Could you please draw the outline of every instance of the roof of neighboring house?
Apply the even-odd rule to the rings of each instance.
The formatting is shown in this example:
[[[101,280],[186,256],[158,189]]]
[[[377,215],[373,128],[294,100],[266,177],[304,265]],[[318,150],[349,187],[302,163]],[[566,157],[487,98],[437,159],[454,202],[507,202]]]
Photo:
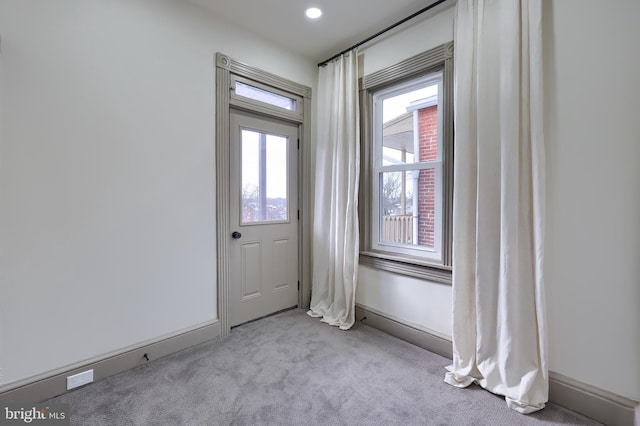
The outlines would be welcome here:
[[[409,153],[413,153],[414,149],[413,130],[413,111],[419,109],[425,108],[437,105],[437,95],[426,98],[417,100],[411,103],[407,108],[408,112],[389,120],[383,124],[383,128],[384,146]]]
[[[409,153],[413,153],[413,113],[408,112],[399,116],[384,123],[383,128],[384,146],[399,150],[404,150]]]

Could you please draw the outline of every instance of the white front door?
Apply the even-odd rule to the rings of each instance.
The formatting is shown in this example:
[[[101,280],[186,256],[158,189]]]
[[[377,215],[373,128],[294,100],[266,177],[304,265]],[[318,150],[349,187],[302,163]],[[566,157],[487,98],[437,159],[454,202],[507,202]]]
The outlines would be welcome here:
[[[297,199],[298,167],[298,126],[277,120],[232,110],[230,116],[230,218],[231,234],[225,237],[230,238],[229,321],[231,327],[284,309],[297,306],[298,302],[298,203]]]

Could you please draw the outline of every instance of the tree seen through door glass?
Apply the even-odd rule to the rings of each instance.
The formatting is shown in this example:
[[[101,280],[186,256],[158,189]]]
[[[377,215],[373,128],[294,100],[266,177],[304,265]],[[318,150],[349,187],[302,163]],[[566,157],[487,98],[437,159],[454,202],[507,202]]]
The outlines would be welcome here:
[[[285,221],[289,220],[288,207],[288,138],[280,136],[268,134],[251,130],[243,129],[241,133],[241,173],[242,179],[241,192],[241,223],[246,223],[272,221]]]

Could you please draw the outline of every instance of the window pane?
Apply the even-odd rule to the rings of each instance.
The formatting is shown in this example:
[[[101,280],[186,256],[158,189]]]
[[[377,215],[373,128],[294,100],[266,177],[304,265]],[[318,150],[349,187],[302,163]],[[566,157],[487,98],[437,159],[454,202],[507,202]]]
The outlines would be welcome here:
[[[259,133],[242,129],[241,137],[242,175],[242,223],[248,222],[259,221],[261,216],[260,207],[260,193],[259,189],[260,185],[259,174]]]
[[[424,246],[431,248],[435,248],[435,229],[436,213],[435,209],[436,185],[436,180],[435,169],[420,170],[418,174],[417,186],[418,190],[417,198],[418,230],[418,240],[417,245]]]
[[[287,181],[288,183],[287,174],[287,142],[287,138],[273,135],[267,135],[266,140],[267,147],[266,154],[266,177],[267,185],[266,189],[267,205],[266,220],[288,220]]]
[[[382,114],[383,118],[382,129],[382,166],[429,161],[436,161],[438,157],[438,84],[428,86],[383,99],[382,104]]]
[[[292,111],[296,111],[296,102],[294,99],[284,96],[237,81],[236,80],[235,87],[236,94],[259,101],[263,102],[286,109]]]
[[[242,192],[241,201],[242,212],[241,223],[288,220],[288,139],[284,137],[266,134],[250,130],[242,130],[241,135]]]
[[[386,172],[380,173],[380,242],[405,244],[435,249],[436,209],[436,179],[435,168],[402,172]]]

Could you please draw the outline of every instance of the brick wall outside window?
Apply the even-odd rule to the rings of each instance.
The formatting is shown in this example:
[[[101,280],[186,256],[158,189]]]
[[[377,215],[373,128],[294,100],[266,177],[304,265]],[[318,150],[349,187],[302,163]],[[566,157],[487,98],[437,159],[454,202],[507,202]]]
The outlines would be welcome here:
[[[418,214],[419,218],[418,229],[418,244],[430,247],[434,247],[435,241],[435,171],[434,169],[420,171],[418,182]],[[433,161],[437,160],[438,151],[438,122],[437,105],[418,110],[419,150],[419,161]]]

